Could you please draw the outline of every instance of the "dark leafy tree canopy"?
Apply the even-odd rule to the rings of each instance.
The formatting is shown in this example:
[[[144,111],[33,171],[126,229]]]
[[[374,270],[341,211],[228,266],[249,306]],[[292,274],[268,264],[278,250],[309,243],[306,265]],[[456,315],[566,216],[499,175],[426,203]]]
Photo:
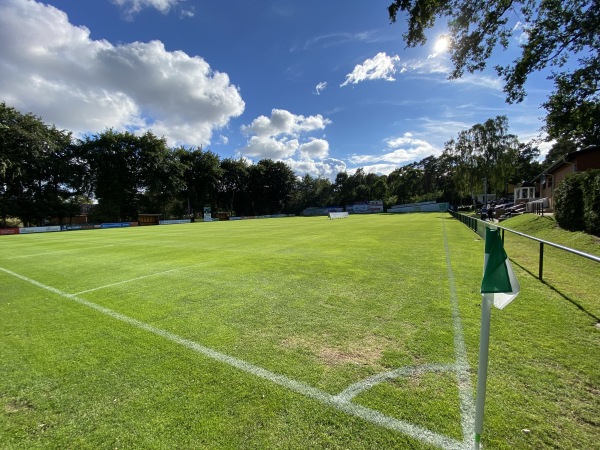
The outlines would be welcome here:
[[[571,140],[565,139],[558,139],[553,145],[546,155],[543,165],[544,168],[548,167],[557,161],[563,156],[569,153],[577,150],[576,146]]]
[[[1,102],[0,107],[0,222],[4,226],[7,216],[19,214],[25,224],[40,223],[49,215],[60,216],[66,213],[68,199],[76,193],[69,186],[76,163],[72,162],[73,158],[70,133],[46,126],[41,119],[31,114],[23,114]]]
[[[426,43],[426,31],[433,26],[438,18],[444,17],[448,19],[451,58],[455,66],[451,78],[461,77],[466,72],[475,72],[485,68],[487,61],[498,46],[508,49],[516,22],[523,24],[527,39],[521,45],[521,54],[511,65],[495,67],[504,78],[508,102],[521,102],[525,95],[524,85],[529,75],[546,67],[563,67],[574,57],[582,68],[597,66],[599,58],[600,40],[600,6],[596,0],[527,0],[523,1],[497,0],[470,1],[464,0],[395,0],[388,8],[390,20],[395,23],[400,11],[408,14],[408,30],[403,37],[409,47]],[[565,71],[563,75],[567,80],[572,77]]]

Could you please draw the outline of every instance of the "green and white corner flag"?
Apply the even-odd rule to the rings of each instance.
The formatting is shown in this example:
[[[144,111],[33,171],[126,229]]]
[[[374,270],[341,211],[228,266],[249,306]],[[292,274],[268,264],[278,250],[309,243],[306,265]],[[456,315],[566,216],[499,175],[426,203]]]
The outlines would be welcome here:
[[[477,391],[475,418],[475,449],[479,450],[483,427],[488,361],[488,356],[491,314],[492,303],[497,309],[502,309],[512,301],[518,294],[520,287],[503,246],[499,233],[499,229],[486,228],[485,239],[484,274],[481,286],[482,302],[480,342],[478,368]]]
[[[485,251],[484,274],[481,286],[481,292],[484,298],[489,298],[497,309],[502,309],[507,305],[518,295],[520,288],[519,283],[512,269],[510,262],[504,249],[502,241],[499,234],[499,230],[486,228]]]

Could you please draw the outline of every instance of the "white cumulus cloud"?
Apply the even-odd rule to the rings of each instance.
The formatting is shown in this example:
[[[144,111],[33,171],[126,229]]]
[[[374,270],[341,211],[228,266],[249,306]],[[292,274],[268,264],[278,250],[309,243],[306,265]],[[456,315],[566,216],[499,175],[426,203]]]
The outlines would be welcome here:
[[[242,155],[259,159],[266,159],[264,158],[279,160],[293,156],[298,149],[300,144],[297,139],[291,139],[285,138],[279,139],[269,136],[252,136],[249,140],[246,146],[241,149]]]
[[[299,147],[300,155],[305,158],[316,158],[321,159],[327,157],[329,153],[329,142],[323,139],[310,138],[309,142],[300,145]]]
[[[242,126],[242,132],[246,134],[254,134],[258,136],[270,136],[274,137],[284,135],[298,136],[300,133],[318,130],[323,130],[327,125],[332,124],[330,120],[325,118],[319,114],[306,117],[302,115],[296,115],[286,110],[276,109],[271,110],[271,117],[267,117],[262,115],[252,121],[250,125]]]
[[[242,133],[249,137],[245,147],[238,149],[239,156],[257,159],[269,158],[286,162],[300,175],[308,173],[312,175],[331,177],[331,171],[338,167],[346,167],[343,162],[328,158],[329,152],[329,144],[327,140],[309,135],[323,130],[332,122],[319,114],[311,116],[296,115],[286,110],[278,109],[272,109],[270,117],[262,115],[253,120],[250,124],[241,126]]]
[[[368,155],[354,155],[349,158],[350,162],[357,165],[362,165],[366,168],[368,167],[381,173],[391,167],[398,167],[407,163],[420,160],[431,155],[439,155],[442,151],[430,143],[422,139],[415,138],[412,133],[408,132],[400,137],[390,138],[386,140],[387,147],[382,154]]]
[[[329,179],[333,181],[339,172],[345,172],[347,169],[345,162],[334,158],[325,158],[318,161],[310,159],[303,159],[299,160],[291,159],[287,159],[283,160],[286,164],[290,166],[295,173],[301,176],[308,174],[315,178],[320,177]]]
[[[362,81],[369,80],[383,79],[389,81],[393,81],[396,79],[392,76],[396,73],[400,60],[399,56],[388,56],[385,52],[381,52],[371,59],[367,59],[363,64],[356,65],[352,73],[346,75],[346,80],[340,86],[342,87],[351,84],[357,84]]]
[[[227,74],[213,70],[204,59],[178,51],[167,51],[161,41],[137,42],[115,45],[105,40],[92,40],[88,28],[71,25],[65,13],[54,7],[28,0],[3,0],[0,4],[0,63],[0,97],[8,104],[24,112],[31,112],[42,117],[44,121],[80,134],[101,131],[109,127],[143,132],[151,129],[156,135],[166,137],[170,145],[192,145],[209,144],[214,131],[226,126],[232,118],[241,115],[245,106],[237,87],[231,83]],[[172,2],[155,2],[150,3],[163,7]]]

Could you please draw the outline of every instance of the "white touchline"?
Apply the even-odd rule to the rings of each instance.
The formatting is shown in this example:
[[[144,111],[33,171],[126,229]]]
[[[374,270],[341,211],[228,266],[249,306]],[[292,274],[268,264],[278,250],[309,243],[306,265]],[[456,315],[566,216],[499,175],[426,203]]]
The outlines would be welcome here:
[[[458,369],[456,373],[459,390],[459,394],[461,410],[461,422],[464,440],[470,438],[474,429],[475,409],[475,402],[472,393],[468,361],[459,309],[458,297],[456,288],[455,279],[452,268],[449,248],[444,220],[442,220],[447,269],[451,302],[452,306],[452,315],[454,331],[454,341],[456,364]]]
[[[6,258],[2,258],[2,259],[7,260],[19,259],[24,258],[35,257],[49,255],[54,255],[58,253],[64,253],[64,251],[58,251],[48,252],[33,254],[22,255],[14,256]]]
[[[428,444],[447,450],[466,450],[471,448],[471,442],[465,439],[462,442],[434,432],[417,425],[390,417],[380,412],[351,402],[352,398],[360,392],[386,380],[412,373],[420,373],[428,371],[456,371],[459,388],[463,434],[465,438],[471,434],[474,410],[474,403],[470,392],[467,360],[459,314],[457,297],[453,274],[451,269],[446,234],[444,225],[444,240],[450,282],[455,340],[456,365],[431,365],[418,368],[403,368],[373,376],[351,386],[338,395],[333,395],[303,383],[209,348],[165,330],[160,329],[79,297],[84,291],[77,294],[69,294],[4,268],[0,267],[1,271],[62,297],[76,302],[130,325],[166,339],[203,355],[279,385],[299,394],[318,401],[348,414],[385,428],[400,432]]]
[[[179,267],[175,269],[171,269],[166,271],[159,272],[138,277],[109,284],[86,290],[82,291],[72,294],[66,294],[69,295],[79,295],[111,287],[147,278],[164,274],[180,270]]]
[[[107,245],[96,246],[88,247],[84,247],[72,249],[65,249],[67,250],[60,249],[55,251],[33,254],[22,255],[14,256],[6,258],[1,259],[8,260],[26,258],[33,257],[49,255],[53,255],[59,253],[80,252],[84,250],[99,248],[113,247],[115,244],[109,244]]]

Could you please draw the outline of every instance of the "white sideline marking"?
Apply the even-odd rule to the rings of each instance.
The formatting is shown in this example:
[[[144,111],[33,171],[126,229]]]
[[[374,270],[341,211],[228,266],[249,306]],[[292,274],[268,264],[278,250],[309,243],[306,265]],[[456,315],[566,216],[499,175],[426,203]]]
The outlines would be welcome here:
[[[466,442],[471,438],[474,432],[475,414],[475,403],[471,387],[471,380],[468,370],[469,368],[466,347],[464,341],[463,329],[460,317],[458,298],[456,287],[454,274],[451,266],[450,253],[444,220],[442,220],[447,269],[451,302],[452,306],[452,314],[454,333],[454,342],[456,365],[461,369],[456,371],[457,381],[458,386],[461,412],[461,422],[463,433],[463,438]]]
[[[115,244],[110,244],[106,245],[88,247],[85,247],[73,249],[65,250],[59,250],[48,252],[33,254],[13,256],[13,257],[3,258],[1,259],[7,260],[11,260],[16,259],[33,257],[49,255],[54,255],[58,253],[80,252],[81,251],[90,249],[99,248],[113,247]]]
[[[54,254],[65,251],[60,251],[48,252],[34,254],[22,255],[14,256],[6,258],[2,258],[2,259],[7,260],[11,260],[16,259],[33,257],[49,255],[56,255]]]
[[[443,227],[444,244],[452,311],[455,357],[455,364],[449,365],[434,364],[415,367],[403,367],[387,372],[374,375],[350,386],[335,397],[343,401],[349,401],[360,393],[386,381],[404,376],[429,372],[449,372],[453,370],[456,374],[458,388],[463,438],[466,443],[474,431],[475,404],[470,387],[471,383],[469,372],[469,368],[460,315],[454,275],[452,269],[445,225],[442,221]]]
[[[340,398],[303,383],[275,373],[237,358],[224,354],[172,333],[155,327],[81,298],[74,294],[69,294],[4,268],[0,267],[1,271],[62,297],[71,300],[128,324],[156,335],[220,362],[227,364],[245,372],[269,381],[309,398],[313,399],[353,416],[361,418],[366,421],[391,430],[397,431],[423,442],[447,450],[464,450],[472,448],[469,444],[433,432],[424,428],[386,415],[380,412],[351,402]]]
[[[106,285],[82,291],[72,294],[65,294],[68,295],[79,295],[111,287],[123,284],[128,283],[142,279],[160,275],[176,271],[181,269],[173,269],[146,275],[130,279],[121,281]]]

